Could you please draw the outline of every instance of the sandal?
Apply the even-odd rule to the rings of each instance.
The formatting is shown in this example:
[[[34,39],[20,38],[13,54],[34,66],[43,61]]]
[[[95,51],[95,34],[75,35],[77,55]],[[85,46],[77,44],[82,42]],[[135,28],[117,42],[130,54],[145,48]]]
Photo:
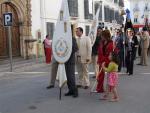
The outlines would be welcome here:
[[[108,101],[110,102],[115,102],[119,101],[119,98],[113,98]]]
[[[108,98],[107,94],[106,96],[105,94],[104,96],[99,99],[102,100],[107,100]]]

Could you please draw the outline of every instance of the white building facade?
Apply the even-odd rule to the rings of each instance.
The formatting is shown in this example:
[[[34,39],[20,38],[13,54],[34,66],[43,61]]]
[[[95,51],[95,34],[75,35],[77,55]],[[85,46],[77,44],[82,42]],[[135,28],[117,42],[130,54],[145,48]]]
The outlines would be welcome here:
[[[46,35],[48,34],[52,37],[50,38],[52,39],[55,28],[55,24],[56,24],[62,0],[0,0],[0,59],[3,58],[7,58],[9,57],[8,36],[7,28],[3,26],[4,21],[3,14],[8,12],[12,12],[13,18],[13,23],[11,28],[12,34],[12,53],[14,57],[23,57],[27,59],[30,57],[28,56],[34,56],[34,55],[38,56],[39,52],[43,49],[42,44],[43,43],[38,43],[43,41]],[[75,35],[75,28],[80,26],[81,27],[82,27],[84,31],[84,35],[88,35],[90,28],[92,22],[93,16],[100,5],[100,10],[99,21],[101,25],[105,25],[103,26],[108,28],[112,27],[115,28],[120,27],[123,22],[123,18],[119,13],[122,9],[124,5],[122,0],[68,0],[68,1],[70,16],[71,27],[73,32],[73,35]],[[90,12],[89,14],[89,9],[91,10]],[[89,2],[91,3],[89,6]],[[40,54],[43,55],[44,53]]]
[[[46,34],[49,34],[52,38],[55,28],[55,24],[56,24],[59,11],[61,3],[62,0],[31,0],[32,3],[31,4],[32,26],[32,34],[33,38],[39,39],[43,40],[45,38]],[[121,27],[121,25],[123,22],[123,16],[120,16],[119,12],[123,9],[124,5],[123,0],[92,0],[92,9],[94,14],[100,5],[101,11],[100,9],[99,21],[100,23],[104,23],[104,27],[111,28],[109,27],[117,28]],[[91,0],[68,0],[69,9],[70,15],[71,20],[70,21],[72,26],[73,31],[75,31],[75,28],[80,26],[81,27],[83,28],[85,36],[86,34],[87,36],[92,22],[93,16],[92,12],[90,15],[89,10],[89,1]]]

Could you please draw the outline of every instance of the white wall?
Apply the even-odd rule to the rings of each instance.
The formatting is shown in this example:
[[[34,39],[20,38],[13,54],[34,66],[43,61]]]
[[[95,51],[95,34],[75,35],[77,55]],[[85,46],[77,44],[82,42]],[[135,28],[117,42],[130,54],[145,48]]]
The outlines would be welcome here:
[[[37,38],[36,34],[37,30],[39,30],[41,27],[40,12],[40,0],[31,0],[31,5],[32,3],[31,8],[32,12],[31,10],[32,19],[31,17],[32,21],[32,34],[33,38]]]

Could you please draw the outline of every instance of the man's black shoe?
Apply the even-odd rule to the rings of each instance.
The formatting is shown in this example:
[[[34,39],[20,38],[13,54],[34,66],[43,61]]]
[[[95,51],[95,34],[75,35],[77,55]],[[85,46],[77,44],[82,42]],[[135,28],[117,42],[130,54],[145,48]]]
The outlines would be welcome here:
[[[77,88],[81,88],[83,86],[81,85],[77,85]]]
[[[84,89],[88,89],[90,87],[88,86],[84,86]]]
[[[128,75],[133,75],[133,73],[129,73]]]
[[[50,86],[45,87],[48,89],[54,88],[54,85],[50,85]]]
[[[78,94],[74,94],[73,97],[76,98],[78,97]]]
[[[92,76],[93,79],[97,78],[95,77],[97,76]]]
[[[78,89],[76,87],[73,95],[74,98],[78,97]]]
[[[69,92],[64,95],[66,96],[72,96],[74,94],[71,92]]]
[[[139,65],[143,65],[140,63],[136,64]]]

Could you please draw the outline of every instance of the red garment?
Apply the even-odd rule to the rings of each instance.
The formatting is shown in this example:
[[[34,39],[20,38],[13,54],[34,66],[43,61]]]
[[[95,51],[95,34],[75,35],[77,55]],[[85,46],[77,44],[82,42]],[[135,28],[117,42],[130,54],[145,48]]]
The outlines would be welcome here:
[[[104,45],[104,41],[101,41],[100,44],[98,51],[98,60],[99,68],[101,71],[101,66],[104,61],[106,66],[107,67],[110,61],[109,59],[109,55],[112,51],[113,53],[113,41],[109,41],[106,45]],[[104,92],[104,86],[103,88],[104,80],[104,76],[105,74],[103,70],[99,73],[98,80],[97,89],[96,87],[97,92],[101,93]]]
[[[46,63],[49,64],[51,61],[51,55],[52,51],[51,48],[44,48],[45,50]]]
[[[48,65],[51,61],[52,52],[51,43],[52,43],[51,40],[50,41],[47,37],[43,42],[44,46],[44,50],[45,54],[46,62]]]

